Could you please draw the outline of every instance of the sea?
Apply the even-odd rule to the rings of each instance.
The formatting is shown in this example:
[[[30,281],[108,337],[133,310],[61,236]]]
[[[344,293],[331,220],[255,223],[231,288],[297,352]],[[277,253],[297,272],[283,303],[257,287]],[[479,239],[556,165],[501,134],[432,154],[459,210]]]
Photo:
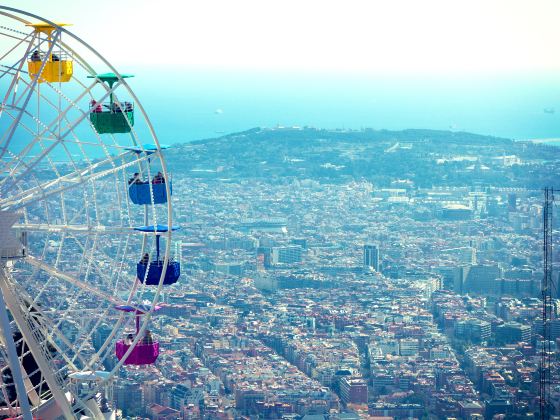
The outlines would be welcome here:
[[[412,128],[464,131],[519,140],[535,140],[560,146],[560,75],[552,73],[447,75],[380,74],[352,73],[224,71],[195,71],[175,72],[160,78],[155,71],[139,69],[130,84],[146,109],[161,142],[171,144],[215,137],[256,127],[303,126],[332,129],[360,129],[367,128],[397,130]]]
[[[394,74],[379,74],[359,72],[341,73],[310,71],[200,70],[183,70],[142,67],[134,69],[134,78],[126,80],[146,111],[161,144],[170,145],[217,137],[258,127],[306,127],[359,130],[367,128],[392,130],[415,129],[427,129],[463,131],[517,140],[543,142],[560,147],[560,73],[471,74],[463,75],[398,73]],[[135,128],[144,143],[152,142],[146,127],[137,111]],[[77,134],[87,140],[93,137],[92,129],[85,123],[77,129]],[[52,152],[53,160],[66,160],[66,150],[60,147]],[[92,146],[87,151],[90,158],[101,157],[104,152],[102,148]],[[15,139],[11,146],[16,153],[26,144],[23,139]],[[12,120],[4,118],[0,120],[0,132],[5,131]],[[67,94],[71,97],[78,97],[78,91]],[[127,100],[126,95],[120,94],[119,100]],[[113,140],[102,135],[109,144]],[[7,82],[0,80],[0,88]]]

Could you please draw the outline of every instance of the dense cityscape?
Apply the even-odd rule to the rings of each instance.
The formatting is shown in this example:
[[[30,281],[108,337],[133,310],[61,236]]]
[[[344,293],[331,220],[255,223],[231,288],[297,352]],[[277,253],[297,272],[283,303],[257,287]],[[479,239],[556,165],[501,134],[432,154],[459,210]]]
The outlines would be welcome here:
[[[265,174],[227,176],[233,166],[216,155],[211,167],[186,159],[187,170],[167,152],[173,174],[174,214],[183,230],[177,235],[183,269],[181,281],[166,290],[152,329],[159,338],[162,351],[155,365],[123,368],[114,386],[114,402],[124,418],[176,419],[277,418],[291,419],[426,418],[532,418],[539,414],[539,359],[543,343],[541,292],[542,266],[542,190],[522,187],[526,171],[538,177],[558,162],[549,147],[525,145],[522,150],[531,149],[531,158],[507,153],[508,143],[465,145],[472,153],[447,148],[428,157],[436,163],[453,162],[457,173],[465,172],[465,185],[450,185],[431,178],[432,187],[419,186],[404,174],[376,184],[375,177],[308,177],[300,169],[280,176],[264,162]],[[400,143],[388,135],[386,141],[372,141],[390,156],[401,153],[410,158],[410,150],[433,145],[431,141]],[[209,141],[183,147],[193,156],[202,156],[214,146],[222,154],[224,149]],[[559,408],[558,362],[553,361],[551,399],[557,413]],[[252,132],[236,135],[240,156],[251,151]],[[555,356],[560,335],[560,322],[550,321],[552,348]],[[280,129],[268,130],[280,138],[315,130]],[[93,346],[103,342],[112,329],[106,324],[97,331]],[[306,161],[308,156],[290,154],[291,164]],[[325,160],[321,165],[335,171],[337,162]],[[491,184],[490,178],[508,180]],[[417,156],[428,156],[420,149]]]
[[[0,420],[560,420],[560,288],[558,95],[560,60],[555,54],[560,3],[541,1],[531,5],[505,1],[333,2],[286,0],[279,4],[254,0],[195,2],[100,1],[90,8],[69,0],[32,4],[25,0],[8,0],[0,8],[0,87],[3,91],[0,117]]]

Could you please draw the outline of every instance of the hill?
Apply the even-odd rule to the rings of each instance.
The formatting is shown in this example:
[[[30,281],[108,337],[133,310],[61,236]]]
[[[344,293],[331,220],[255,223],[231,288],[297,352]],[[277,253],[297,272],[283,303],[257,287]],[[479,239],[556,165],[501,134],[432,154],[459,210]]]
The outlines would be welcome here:
[[[367,179],[379,186],[391,186],[398,180],[407,180],[420,187],[469,185],[473,184],[516,187],[539,188],[557,182],[560,165],[560,148],[544,145],[461,132],[413,129],[397,131],[367,129],[358,131],[342,130],[327,130],[311,128],[283,128],[267,129],[255,128],[250,130],[221,137],[177,145],[167,153],[172,171],[179,172],[191,177],[213,177],[237,179],[249,179],[256,178],[278,182],[285,177],[304,179],[315,179],[322,182],[346,182],[353,179]]]

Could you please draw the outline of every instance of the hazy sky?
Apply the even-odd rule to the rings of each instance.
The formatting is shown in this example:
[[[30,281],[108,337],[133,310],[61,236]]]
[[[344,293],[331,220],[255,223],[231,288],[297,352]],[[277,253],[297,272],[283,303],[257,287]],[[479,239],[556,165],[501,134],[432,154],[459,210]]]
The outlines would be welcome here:
[[[560,28],[556,21],[560,15],[560,3],[556,0],[507,1],[477,0],[362,0],[331,1],[325,0],[288,0],[278,1],[256,0],[206,0],[188,1],[98,0],[88,3],[74,0],[33,1],[27,0],[4,0],[2,4],[24,9],[53,20],[73,23],[72,31],[96,48],[113,64],[131,66],[147,64],[157,67],[168,66],[193,69],[238,69],[340,72],[424,73],[449,74],[543,71],[560,71],[560,56],[557,52]]]

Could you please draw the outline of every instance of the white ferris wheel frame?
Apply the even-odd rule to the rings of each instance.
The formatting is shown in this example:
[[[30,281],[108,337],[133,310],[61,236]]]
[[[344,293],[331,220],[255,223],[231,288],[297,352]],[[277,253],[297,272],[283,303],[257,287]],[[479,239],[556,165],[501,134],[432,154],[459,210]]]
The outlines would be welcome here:
[[[135,160],[125,163],[102,172],[94,170],[108,163],[118,163],[121,157],[133,152],[122,150],[122,155],[112,156],[95,163],[91,163],[83,169],[37,185],[28,191],[20,189],[18,193],[9,197],[1,197],[2,188],[17,188],[17,181],[32,171],[35,165],[48,158],[51,150],[71,133],[75,127],[89,117],[87,111],[62,134],[59,128],[68,121],[65,114],[74,106],[81,111],[76,103],[90,93],[98,81],[94,78],[89,86],[80,83],[83,89],[80,96],[73,100],[66,98],[70,105],[46,126],[42,127],[43,131],[32,140],[37,143],[44,132],[52,132],[52,127],[58,127],[57,141],[50,146],[42,149],[42,154],[36,157],[30,166],[21,159],[33,145],[27,146],[5,166],[11,176],[0,179],[0,210],[15,210],[23,208],[30,203],[36,202],[84,184],[91,180],[118,174],[124,169],[148,160],[148,152],[140,141],[136,146],[144,153]],[[20,313],[22,306],[41,314],[46,323],[50,321],[34,303],[22,302],[11,289],[2,268],[0,272],[0,303],[5,303],[0,310],[0,323],[3,327],[2,341],[7,349],[17,391],[19,406],[25,419],[30,419],[32,410],[27,399],[28,391],[24,392],[25,398],[19,398],[25,388],[22,374],[17,375],[19,360],[16,352],[13,360],[15,346],[10,331],[6,308],[11,312],[29,347],[29,351],[36,360],[56,402],[65,418],[74,418],[76,414],[64,393],[62,379],[52,372],[33,329],[38,325],[25,321],[26,314]],[[68,30],[49,20],[28,12],[5,6],[0,6],[0,14],[28,25],[27,17],[55,27],[55,40],[62,34],[71,38],[91,53],[118,77],[118,82],[107,91],[101,100],[106,98],[122,85],[134,102],[145,122],[157,150],[148,151],[158,155],[164,177],[169,180],[167,167],[158,138],[145,110],[132,90],[118,71],[95,49]],[[88,233],[96,242],[100,235],[129,235],[132,228],[94,225],[20,223],[14,226],[22,230],[45,232],[62,232],[70,237],[75,233]],[[50,275],[71,284],[85,293],[91,293],[108,302],[131,305],[135,290],[131,291],[128,301],[123,301],[111,294],[96,288],[32,256],[27,256],[26,261],[29,265]],[[163,271],[150,308],[145,314],[142,325],[131,346],[106,379],[99,382],[103,385],[111,380],[144,334],[163,287],[163,282],[170,257],[172,230],[165,232],[166,244],[163,254]],[[37,77],[26,85],[28,94],[23,105],[17,109],[17,116],[10,116],[13,120],[9,129],[0,135],[0,158],[5,154],[15,131],[20,125],[21,119],[25,112],[38,81]],[[110,336],[94,356],[108,355],[107,349],[124,321],[125,314],[121,314]],[[92,67],[72,48],[60,42],[92,76],[96,74]],[[167,224],[172,227],[172,209],[170,185],[165,183],[167,202]],[[20,74],[26,61],[24,55],[15,74]],[[16,170],[23,162],[25,168],[22,174]],[[134,288],[146,286],[135,281]],[[142,250],[146,245],[146,234],[142,241]],[[48,99],[42,94],[41,100],[48,104]],[[47,332],[47,339],[52,339],[55,329],[52,334]],[[133,140],[139,139],[132,128]],[[63,91],[57,90],[60,96],[64,95]],[[64,340],[60,333],[56,338]],[[84,255],[87,244],[83,243]],[[6,96],[10,94],[12,85],[8,90]],[[50,49],[57,43],[52,42]],[[41,69],[46,65],[44,60]],[[146,210],[145,219],[149,216]],[[87,338],[91,338],[92,330]],[[66,363],[74,364],[71,360]]]

